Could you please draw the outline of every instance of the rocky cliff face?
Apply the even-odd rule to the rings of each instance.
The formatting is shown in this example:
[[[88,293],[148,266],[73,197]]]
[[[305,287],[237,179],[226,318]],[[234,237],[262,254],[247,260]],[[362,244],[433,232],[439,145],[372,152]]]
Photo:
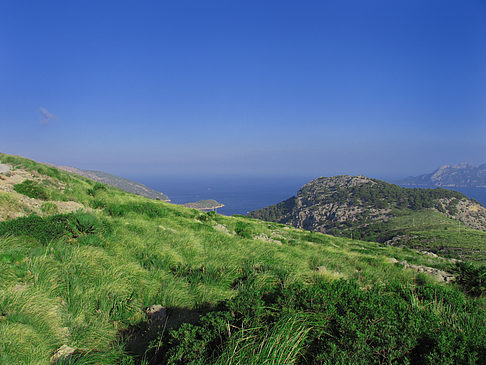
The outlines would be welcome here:
[[[481,230],[486,230],[486,209],[476,202],[457,192],[443,189],[409,189],[362,176],[337,176],[329,178],[322,177],[309,182],[300,189],[296,196],[276,205],[249,213],[250,217],[279,222],[299,228],[327,233],[333,233],[337,230],[359,230],[376,223],[385,223],[399,212],[431,209],[439,212],[450,218],[460,221],[468,227]]]
[[[404,180],[402,184],[421,186],[433,186],[456,187],[479,187],[486,188],[486,164],[475,167],[465,163],[452,166],[450,165],[444,165],[432,173],[422,175],[415,177],[410,177]]]

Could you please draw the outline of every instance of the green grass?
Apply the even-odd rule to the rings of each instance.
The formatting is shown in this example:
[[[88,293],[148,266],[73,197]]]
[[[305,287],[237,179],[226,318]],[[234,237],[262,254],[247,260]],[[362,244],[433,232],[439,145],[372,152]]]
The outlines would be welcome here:
[[[439,320],[450,318],[467,323],[457,330],[467,338],[474,332],[474,323],[484,323],[484,296],[474,299],[463,295],[455,284],[446,288],[454,294],[439,303],[432,297],[414,299],[412,294],[424,286],[443,290],[444,284],[439,284],[430,276],[403,269],[401,265],[390,263],[389,258],[444,269],[452,268],[447,261],[420,254],[413,250],[335,237],[242,217],[228,217],[143,198],[16,157],[0,155],[0,161],[50,177],[54,183],[45,186],[52,199],[79,202],[86,206],[86,212],[25,217],[0,223],[0,364],[47,364],[56,349],[65,344],[77,349],[74,360],[80,364],[135,364],[135,359],[127,350],[127,344],[121,333],[146,321],[144,309],[156,303],[168,308],[180,308],[204,312],[231,303],[247,306],[260,295],[265,298],[267,288],[283,301],[295,297],[294,289],[330,285],[340,279],[352,281],[358,298],[375,289],[380,296],[400,297],[406,289],[407,303],[442,311]],[[309,337],[316,328],[312,318],[296,310],[278,319],[238,328],[219,351],[218,363],[265,363],[286,364],[303,362],[302,354],[309,349]],[[346,343],[337,341],[332,346],[340,357],[346,350]],[[393,323],[381,329],[393,339]],[[339,300],[355,300],[343,290]],[[360,311],[345,320],[350,327]],[[170,348],[173,354],[180,350],[174,342]],[[400,283],[398,287],[390,288],[389,282]],[[456,307],[457,300],[466,303],[461,307]],[[16,205],[5,199],[14,211]],[[56,182],[63,182],[62,190]]]
[[[486,232],[468,228],[463,224],[455,220],[446,217],[438,212],[429,210],[413,212],[412,214],[400,215],[391,219],[388,223],[377,228],[378,233],[376,235],[379,240],[385,240],[387,237],[400,236],[399,244],[422,250],[428,250],[446,257],[458,258],[482,264],[486,264]],[[369,228],[373,231],[373,225]]]

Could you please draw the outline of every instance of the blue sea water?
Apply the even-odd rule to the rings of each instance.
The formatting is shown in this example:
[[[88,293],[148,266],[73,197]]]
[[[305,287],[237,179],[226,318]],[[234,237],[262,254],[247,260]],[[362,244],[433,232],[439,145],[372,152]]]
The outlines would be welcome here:
[[[275,176],[250,176],[216,175],[214,176],[131,176],[127,178],[141,183],[151,188],[168,195],[172,203],[180,204],[208,199],[214,199],[224,204],[224,208],[218,208],[217,212],[225,215],[246,214],[251,211],[275,204],[294,196],[303,185],[315,177]]]
[[[251,211],[275,204],[296,195],[300,187],[317,176],[246,176],[224,175],[202,176],[187,176],[139,175],[125,177],[146,185],[151,188],[167,194],[173,203],[179,204],[207,199],[214,199],[226,206],[217,210],[220,214],[229,215],[240,214],[244,215]],[[458,191],[486,206],[486,188],[454,188]]]

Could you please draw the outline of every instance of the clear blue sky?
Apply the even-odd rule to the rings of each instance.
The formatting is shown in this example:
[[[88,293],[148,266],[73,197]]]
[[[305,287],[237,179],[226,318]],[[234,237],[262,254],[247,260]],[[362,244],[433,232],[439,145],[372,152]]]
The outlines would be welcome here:
[[[213,173],[329,175],[341,173],[396,176],[427,172],[443,164],[465,161],[474,164],[486,163],[486,1],[436,0],[370,1],[236,1],[37,1],[7,0],[0,2],[0,151],[40,160],[119,173]]]

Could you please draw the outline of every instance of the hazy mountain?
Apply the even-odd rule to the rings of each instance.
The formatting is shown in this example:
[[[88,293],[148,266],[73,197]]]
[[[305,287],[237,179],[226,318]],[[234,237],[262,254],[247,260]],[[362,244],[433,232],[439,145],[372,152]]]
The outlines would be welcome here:
[[[427,186],[461,187],[479,187],[486,188],[486,164],[475,167],[466,163],[462,163],[454,166],[449,165],[445,165],[431,173],[422,175],[415,177],[408,177],[399,183],[406,185]]]

